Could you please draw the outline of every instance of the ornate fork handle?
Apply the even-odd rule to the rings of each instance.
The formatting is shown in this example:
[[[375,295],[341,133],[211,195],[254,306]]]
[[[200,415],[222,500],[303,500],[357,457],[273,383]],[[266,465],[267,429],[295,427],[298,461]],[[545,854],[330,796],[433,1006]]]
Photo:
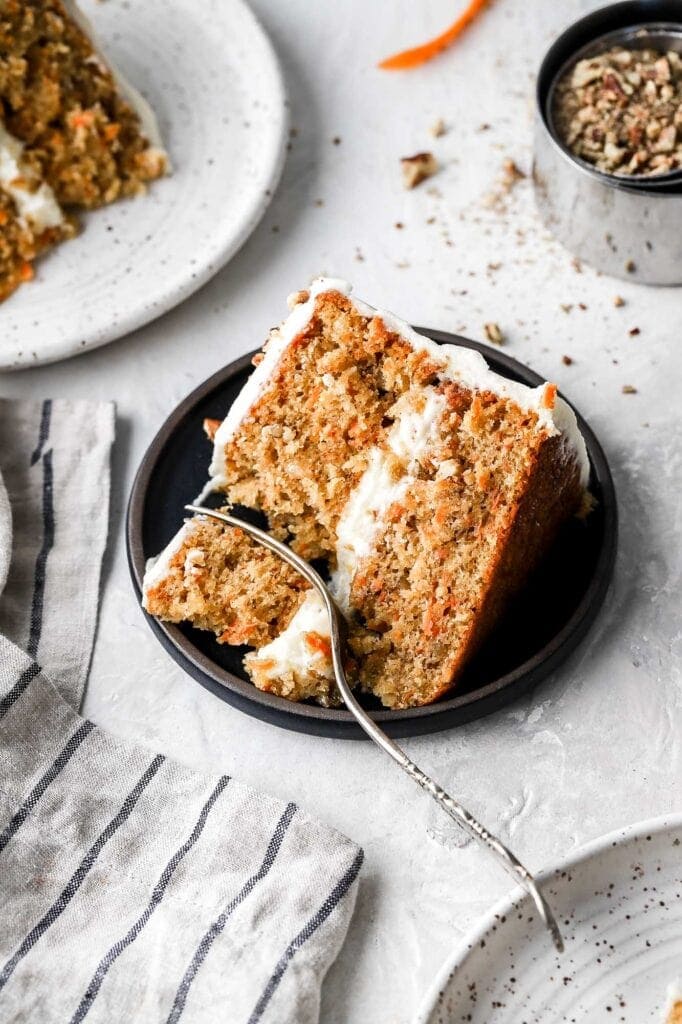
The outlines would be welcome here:
[[[242,530],[294,567],[320,594],[329,617],[333,666],[337,685],[347,707],[366,734],[404,770],[406,774],[436,801],[441,808],[475,840],[483,844],[496,858],[517,883],[521,885],[531,897],[543,922],[549,931],[556,949],[562,953],[564,948],[562,937],[553,913],[532,875],[507,847],[415,764],[406,754],[380,727],[361,706],[347,681],[343,667],[342,649],[345,621],[324,581],[312,567],[286,545],[276,540],[266,532],[236,517],[199,506],[187,505],[186,510],[195,514],[207,516],[228,525]]]

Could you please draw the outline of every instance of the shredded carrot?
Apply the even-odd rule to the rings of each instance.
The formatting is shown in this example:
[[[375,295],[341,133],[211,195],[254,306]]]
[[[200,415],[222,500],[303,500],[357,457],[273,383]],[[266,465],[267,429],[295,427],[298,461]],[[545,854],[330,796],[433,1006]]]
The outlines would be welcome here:
[[[112,122],[105,126],[104,131],[104,136],[107,141],[112,141],[116,139],[120,132],[120,124]]]
[[[307,645],[313,652],[321,654],[326,657],[331,657],[331,648],[329,639],[316,632],[310,632],[305,634],[305,641]]]
[[[0,210],[0,226],[4,225],[8,222],[9,216],[7,212],[3,210]]]
[[[554,408],[557,394],[557,385],[550,383],[546,383],[541,402],[542,407],[551,410]]]
[[[432,40],[420,46],[396,54],[382,61],[378,66],[384,70],[405,70],[416,67],[434,58],[453,43],[457,38],[468,26],[485,6],[488,0],[470,0],[467,7],[447,30]]]
[[[69,122],[72,127],[77,128],[82,127],[87,128],[91,127],[94,122],[95,116],[92,110],[78,110],[71,113],[69,117]]]
[[[20,279],[25,282],[30,281],[34,276],[34,271],[32,265],[28,262],[24,262],[21,266],[19,272]]]

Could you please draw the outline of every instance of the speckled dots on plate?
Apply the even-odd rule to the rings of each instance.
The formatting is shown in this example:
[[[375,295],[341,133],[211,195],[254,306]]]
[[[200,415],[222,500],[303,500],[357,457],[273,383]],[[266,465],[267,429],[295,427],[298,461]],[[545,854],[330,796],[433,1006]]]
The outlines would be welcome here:
[[[38,261],[34,283],[21,288],[0,307],[0,368],[8,369],[54,361],[114,340],[164,313],[205,283],[239,248],[260,220],[280,177],[285,150],[287,113],[282,77],[272,46],[253,14],[241,0],[82,0],[81,7],[92,23],[106,55],[152,104],[173,165],[173,175],[153,185],[146,196],[120,202],[82,217],[82,233]]]
[[[662,1021],[668,986],[682,976],[682,815],[678,815],[639,824],[601,838],[581,849],[558,868],[539,876],[545,893],[557,915],[567,945],[563,956],[556,955],[543,928],[518,890],[493,908],[476,931],[468,936],[443,968],[423,1004],[416,1024],[595,1024],[604,1020],[617,1024],[657,1024]]]

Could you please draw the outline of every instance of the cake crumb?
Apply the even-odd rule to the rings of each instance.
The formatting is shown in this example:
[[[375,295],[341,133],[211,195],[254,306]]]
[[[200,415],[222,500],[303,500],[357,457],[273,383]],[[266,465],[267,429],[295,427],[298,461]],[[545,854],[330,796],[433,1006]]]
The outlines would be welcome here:
[[[570,313],[573,307],[573,303],[561,303],[560,306],[561,310],[566,314]]]
[[[630,385],[623,385],[622,390],[622,394],[637,394],[637,390],[634,386]]]
[[[447,129],[444,120],[441,118],[437,118],[432,124],[430,128],[430,132],[432,136],[437,138],[442,136],[446,133]]]
[[[632,337],[638,336],[641,332],[640,328],[635,326],[630,329],[628,333]]]
[[[573,358],[567,355],[563,355],[562,358],[562,363],[567,366],[568,366],[572,365],[574,361]]]
[[[216,433],[221,423],[222,420],[210,418],[204,418],[202,426],[205,434],[209,441],[213,442]]]
[[[433,175],[438,171],[439,167],[437,160],[431,152],[422,152],[410,157],[401,158],[402,177],[405,188],[412,189],[425,180]]]
[[[394,225],[396,229],[401,230],[405,227],[404,226],[403,222],[397,221]]]
[[[332,140],[333,145],[337,146],[341,144],[342,140],[340,136],[334,136]]]
[[[636,269],[636,264],[631,258],[624,263],[624,268],[627,273],[634,273]]]
[[[505,337],[499,325],[495,322],[488,322],[484,324],[484,330],[487,340],[496,345],[501,346],[505,343]]]
[[[571,261],[571,265],[576,273],[582,273],[582,263],[578,257],[573,257]]]
[[[619,308],[623,307],[625,304],[624,298],[620,295],[615,295],[613,299],[613,303],[614,307]]]

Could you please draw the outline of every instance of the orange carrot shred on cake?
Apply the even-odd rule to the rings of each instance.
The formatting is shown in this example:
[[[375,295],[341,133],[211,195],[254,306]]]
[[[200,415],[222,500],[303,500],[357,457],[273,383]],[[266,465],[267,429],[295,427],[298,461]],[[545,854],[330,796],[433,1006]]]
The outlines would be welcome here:
[[[553,409],[555,405],[557,393],[557,385],[550,383],[546,383],[542,399],[542,406],[547,409]]]
[[[421,65],[436,57],[453,43],[475,18],[486,5],[489,0],[470,0],[469,4],[450,27],[437,37],[422,45],[403,51],[388,58],[379,63],[379,68],[386,70],[407,70]]]
[[[27,261],[22,264],[19,272],[21,280],[25,282],[30,281],[34,276],[34,270],[31,264]]]
[[[327,657],[331,657],[331,648],[329,639],[316,632],[309,632],[305,634],[305,641],[308,647],[313,651],[321,654]]]

